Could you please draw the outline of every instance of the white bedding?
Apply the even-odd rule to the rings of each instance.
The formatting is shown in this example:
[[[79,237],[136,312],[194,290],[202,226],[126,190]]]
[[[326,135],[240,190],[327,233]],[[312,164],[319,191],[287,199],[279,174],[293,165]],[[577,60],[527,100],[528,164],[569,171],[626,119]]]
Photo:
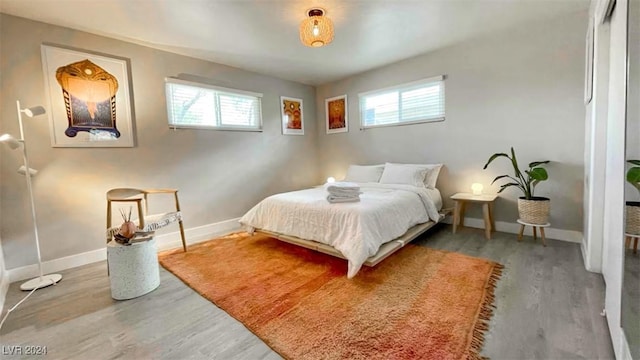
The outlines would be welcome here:
[[[273,195],[265,199],[248,211],[239,221],[251,234],[257,229],[266,230],[330,245],[342,253],[348,260],[348,277],[352,279],[369,256],[375,255],[381,245],[402,235],[411,227],[431,220],[435,222],[439,220],[438,210],[442,208],[442,199],[438,190],[405,185],[370,183],[360,183],[361,193],[359,202],[331,204],[326,200],[327,190],[321,187]]]

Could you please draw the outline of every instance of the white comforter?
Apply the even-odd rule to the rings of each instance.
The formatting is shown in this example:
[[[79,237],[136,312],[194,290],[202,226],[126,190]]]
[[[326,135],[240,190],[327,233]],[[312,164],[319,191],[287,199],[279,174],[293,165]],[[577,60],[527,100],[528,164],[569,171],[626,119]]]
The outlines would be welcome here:
[[[360,183],[361,193],[359,202],[331,204],[326,200],[327,190],[321,187],[273,195],[265,199],[248,211],[239,221],[251,234],[256,229],[261,229],[315,241],[329,245],[340,251],[348,260],[348,277],[352,279],[369,256],[375,255],[381,245],[402,235],[412,226],[432,220],[436,223],[439,219],[438,211],[442,206],[442,199],[438,190],[404,185],[396,185],[372,183]]]

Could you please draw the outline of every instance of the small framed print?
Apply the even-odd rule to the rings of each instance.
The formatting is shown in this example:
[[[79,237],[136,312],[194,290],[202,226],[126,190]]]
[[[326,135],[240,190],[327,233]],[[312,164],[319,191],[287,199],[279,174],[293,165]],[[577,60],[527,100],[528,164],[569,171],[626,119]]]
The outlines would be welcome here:
[[[285,135],[304,135],[303,103],[302,99],[281,96],[281,103],[280,105],[282,117],[282,133]]]
[[[325,99],[326,127],[327,134],[332,134],[337,133],[348,132],[348,123],[347,94],[336,97]]]

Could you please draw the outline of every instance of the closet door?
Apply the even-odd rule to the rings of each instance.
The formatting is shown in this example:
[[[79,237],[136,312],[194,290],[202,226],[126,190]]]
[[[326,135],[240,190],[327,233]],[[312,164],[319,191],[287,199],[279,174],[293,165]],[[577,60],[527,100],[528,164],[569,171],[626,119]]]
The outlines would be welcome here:
[[[617,0],[610,21],[610,41],[609,94],[607,123],[606,178],[604,216],[603,273],[606,285],[605,310],[616,358],[623,359],[624,339],[620,320],[623,260],[624,232],[624,210],[625,162],[626,83],[627,35],[627,12],[628,0]]]
[[[625,215],[625,242],[621,305],[621,325],[629,348],[629,352],[633,359],[640,359],[640,199],[640,0],[630,0],[628,8],[628,43],[627,50],[628,54],[626,108],[626,156]]]

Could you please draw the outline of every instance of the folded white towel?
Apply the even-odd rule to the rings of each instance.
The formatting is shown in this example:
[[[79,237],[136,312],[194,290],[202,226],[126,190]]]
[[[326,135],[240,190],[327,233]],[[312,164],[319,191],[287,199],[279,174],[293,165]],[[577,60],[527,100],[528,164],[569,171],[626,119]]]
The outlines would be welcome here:
[[[359,202],[360,200],[359,196],[338,196],[329,194],[327,197],[327,201],[330,203],[338,203],[355,202]]]
[[[328,193],[332,195],[341,196],[358,196],[363,192],[356,190],[349,190],[335,189],[331,189],[333,190],[328,190]]]
[[[357,183],[349,182],[337,182],[333,183],[327,184],[326,188],[329,192],[336,191],[360,191],[360,187]]]

